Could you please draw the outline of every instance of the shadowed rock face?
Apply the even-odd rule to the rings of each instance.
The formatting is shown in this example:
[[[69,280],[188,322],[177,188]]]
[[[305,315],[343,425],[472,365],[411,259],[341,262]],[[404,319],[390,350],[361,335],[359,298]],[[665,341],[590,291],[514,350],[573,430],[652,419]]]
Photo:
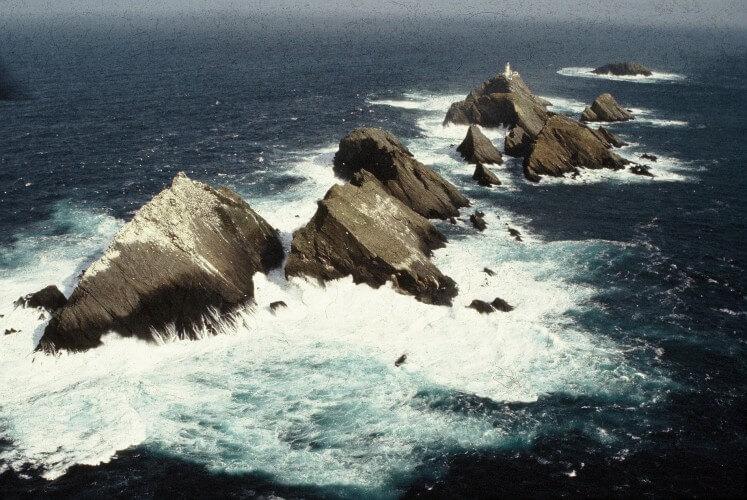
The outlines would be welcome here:
[[[133,219],[123,227],[103,256],[86,270],[65,306],[55,314],[46,329],[37,349],[50,352],[58,349],[83,350],[99,345],[101,336],[111,329],[125,336],[134,336],[147,340],[157,340],[155,332],[172,325],[181,338],[194,338],[201,329],[212,330],[214,315],[228,312],[253,299],[253,274],[258,271],[265,272],[281,263],[283,258],[282,246],[275,231],[235,193],[225,188],[216,190],[202,183],[193,181],[180,172],[172,184],[140,209]]]
[[[593,70],[593,73],[598,74],[610,74],[618,76],[637,76],[635,75],[651,76],[652,74],[651,70],[640,64],[635,62],[623,62],[621,63],[612,63],[597,68]]]
[[[530,151],[534,138],[530,137],[519,125],[510,130],[505,139],[505,153],[514,157],[525,157]]]
[[[462,101],[454,103],[450,106],[443,124],[453,123],[458,124],[476,124],[486,127],[494,127],[505,126],[511,128],[519,125],[530,137],[537,136],[548,116],[546,108],[550,103],[533,95],[518,73],[514,72],[510,78],[501,74],[485,82],[479,87],[475,89]]]
[[[14,302],[15,307],[42,308],[49,312],[53,312],[65,306],[67,300],[63,293],[54,285],[50,285],[38,291],[20,298]]]
[[[389,132],[375,128],[358,128],[342,139],[334,160],[335,173],[340,177],[347,180],[360,170],[365,169],[379,180],[387,192],[424,217],[444,219],[458,215],[458,209],[469,205],[469,201],[451,184],[435,172],[416,160],[410,151],[406,148]]]
[[[627,143],[615,135],[607,129],[603,127],[600,127],[596,130],[592,130],[602,142],[606,144],[608,148],[615,147],[619,148],[627,145]]]
[[[316,213],[308,224],[294,233],[289,257],[285,269],[286,276],[306,276],[323,280],[329,280],[351,275],[356,283],[364,283],[377,288],[389,280],[402,293],[413,295],[422,302],[449,306],[458,289],[452,279],[443,275],[429,259],[433,249],[443,247],[445,237],[426,219],[389,194],[381,182],[366,170],[360,170],[349,184],[333,186],[320,202]]]
[[[581,116],[581,120],[586,122],[599,121],[609,122],[633,120],[634,115],[620,106],[611,94],[606,93],[598,96],[590,107],[585,108]]]
[[[571,119],[558,115],[554,115],[549,119],[536,140],[529,155],[524,159],[524,172],[527,179],[535,182],[539,181],[541,175],[561,176],[566,173],[575,172],[579,168],[587,168],[596,169],[600,168],[621,169],[629,162],[609,150],[608,145],[599,138],[597,134],[587,127]]]
[[[477,181],[481,186],[488,187],[492,185],[501,185],[501,182],[495,174],[488,168],[481,164],[477,164],[473,176],[473,180]]]
[[[477,164],[500,164],[503,162],[501,154],[487,137],[482,132],[478,126],[471,124],[465,138],[457,148],[457,150],[467,162]]]

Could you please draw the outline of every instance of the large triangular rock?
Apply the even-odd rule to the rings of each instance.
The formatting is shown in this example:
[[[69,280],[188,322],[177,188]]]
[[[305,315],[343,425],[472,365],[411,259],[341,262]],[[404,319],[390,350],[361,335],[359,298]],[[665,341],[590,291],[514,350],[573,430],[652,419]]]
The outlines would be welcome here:
[[[484,83],[479,87],[471,91],[469,95],[463,100],[452,104],[447,113],[443,124],[453,123],[458,124],[476,124],[486,127],[494,127],[505,126],[509,128],[519,126],[531,137],[535,137],[540,131],[548,116],[546,107],[550,104],[543,99],[534,96],[517,71],[498,75]]]
[[[389,132],[376,128],[358,128],[342,139],[334,159],[335,173],[343,179],[350,179],[354,174],[362,169],[366,169],[382,183],[386,191],[423,217],[444,219],[458,215],[458,209],[469,205],[469,201],[451,184],[438,174],[415,159],[411,152],[406,148]]]
[[[634,119],[633,114],[620,106],[611,94],[606,93],[598,96],[590,107],[585,108],[581,116],[581,120],[587,122],[600,121],[604,122],[625,121]]]
[[[457,148],[457,150],[467,162],[475,164],[500,164],[503,162],[501,154],[488,138],[484,135],[478,126],[474,125],[470,125],[464,140]]]
[[[122,228],[102,257],[86,270],[65,306],[55,314],[45,331],[38,348],[46,351],[87,349],[99,345],[101,336],[110,330],[147,340],[158,340],[159,333],[168,328],[183,338],[193,338],[204,329],[211,330],[218,316],[254,299],[252,275],[258,271],[266,271],[281,264],[283,257],[282,246],[274,229],[258,215],[235,193],[225,188],[216,190],[179,173],[168,187],[140,209],[132,220]]]
[[[308,224],[294,233],[289,257],[285,268],[286,276],[306,276],[323,280],[331,280],[351,275],[356,283],[365,283],[376,288],[390,280],[400,292],[413,295],[419,300],[427,303],[447,305],[458,291],[453,279],[442,274],[430,260],[431,250],[444,246],[445,238],[429,221],[389,194],[379,180],[366,170],[362,170],[354,175],[351,183],[333,186],[320,202],[316,213]]]
[[[596,133],[584,125],[561,115],[554,115],[547,122],[533,144],[530,154],[524,159],[524,172],[527,179],[535,182],[539,181],[541,175],[561,176],[566,173],[575,172],[579,168],[597,169],[601,168],[618,169],[624,168],[629,162],[608,149],[608,144],[602,141]]]

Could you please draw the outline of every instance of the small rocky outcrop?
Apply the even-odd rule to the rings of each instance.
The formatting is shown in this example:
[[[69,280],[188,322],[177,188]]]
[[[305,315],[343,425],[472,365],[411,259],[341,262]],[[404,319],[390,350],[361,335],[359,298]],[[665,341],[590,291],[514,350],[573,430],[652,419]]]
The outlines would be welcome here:
[[[644,159],[654,162],[658,161],[658,157],[652,154],[646,153],[640,155],[641,158]]]
[[[491,305],[495,310],[503,312],[509,312],[515,308],[509,304],[503,299],[496,297],[491,303]]]
[[[479,185],[488,187],[492,185],[501,185],[501,182],[495,174],[489,169],[483,165],[478,163],[476,167],[472,177]]]
[[[102,335],[113,330],[124,336],[133,336],[147,340],[159,340],[160,331],[172,330],[181,338],[195,338],[200,331],[212,331],[220,315],[252,300],[254,294],[252,276],[257,271],[265,272],[282,263],[283,249],[275,230],[257,214],[234,192],[226,188],[214,189],[179,173],[170,185],[139,210],[133,219],[122,228],[102,257],[86,270],[65,306],[54,314],[37,348],[49,352],[63,349],[76,351],[96,347]]]
[[[366,170],[359,170],[347,185],[334,185],[319,203],[317,212],[306,226],[294,232],[290,254],[285,267],[286,276],[305,276],[322,280],[331,280],[351,275],[355,283],[365,283],[376,288],[390,280],[398,291],[413,295],[422,302],[448,306],[457,292],[456,284],[452,279],[442,274],[429,258],[433,250],[444,245],[445,237],[425,218],[391,195],[386,188],[374,175]]]
[[[598,129],[592,130],[597,136],[600,140],[606,144],[608,148],[614,147],[618,148],[629,145],[607,129],[603,127],[599,127]]]
[[[516,241],[521,242],[523,241],[521,234],[518,230],[514,228],[508,227],[507,229],[511,237],[513,237]]]
[[[63,293],[54,285],[50,285],[38,291],[20,298],[14,302],[15,307],[36,308],[42,308],[49,312],[53,312],[65,306],[67,300]]]
[[[467,307],[475,310],[481,314],[489,314],[495,311],[494,310],[493,306],[487,302],[478,299],[474,299]]]
[[[495,76],[470,92],[464,100],[452,104],[445,117],[444,124],[452,123],[459,124],[476,124],[485,127],[494,127],[505,126],[509,128],[519,126],[531,137],[537,136],[548,116],[546,108],[549,104],[546,100],[534,96],[517,72],[510,72]]]
[[[475,211],[470,217],[470,221],[475,229],[482,232],[487,228],[487,224],[484,219],[484,213],[480,211]]]
[[[637,164],[633,164],[629,169],[633,174],[638,175],[651,177],[655,177],[648,166]]]
[[[640,75],[645,76],[651,76],[652,74],[651,70],[639,63],[635,62],[620,62],[618,63],[612,63],[596,68],[592,72],[599,75],[608,74],[619,76],[636,76]]]
[[[465,138],[457,148],[457,150],[467,162],[477,164],[501,164],[503,161],[501,153],[495,147],[490,140],[482,132],[478,126],[471,124]]]
[[[411,152],[406,148],[389,132],[375,128],[358,128],[342,139],[334,159],[335,174],[348,181],[358,171],[365,169],[379,180],[387,192],[419,214],[427,218],[445,219],[458,215],[458,208],[469,206],[469,201],[451,184],[438,174],[415,159]]]
[[[634,118],[633,114],[620,106],[616,101],[612,95],[608,93],[604,93],[597,97],[590,107],[585,108],[581,116],[581,121],[590,122],[600,121],[605,122],[628,121]]]
[[[601,140],[592,130],[582,124],[561,115],[554,115],[546,123],[532,147],[531,153],[524,159],[524,174],[527,179],[537,183],[542,175],[561,176],[567,173],[576,172],[578,168],[584,168],[597,169],[601,168],[618,169],[624,168],[629,162],[609,150],[606,143]]]
[[[489,276],[494,276],[496,275],[495,271],[487,267],[486,266],[483,270],[483,272],[487,274]]]
[[[400,365],[404,364],[407,359],[407,354],[403,354],[395,360],[394,366],[397,367],[402,366]]]
[[[9,335],[20,332],[20,330],[16,330],[15,328],[9,328],[4,331],[4,335]]]
[[[270,310],[274,312],[278,309],[283,308],[287,308],[287,304],[283,301],[282,300],[280,301],[275,301],[270,303],[269,306]]]

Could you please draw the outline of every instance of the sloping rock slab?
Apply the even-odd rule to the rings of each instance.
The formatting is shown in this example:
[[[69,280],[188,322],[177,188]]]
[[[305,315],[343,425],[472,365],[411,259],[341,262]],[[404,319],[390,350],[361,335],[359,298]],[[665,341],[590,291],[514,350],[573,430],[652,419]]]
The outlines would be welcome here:
[[[343,138],[334,159],[335,173],[340,177],[347,180],[362,169],[366,169],[380,181],[386,191],[419,214],[427,218],[445,219],[458,215],[458,209],[469,205],[469,201],[460,193],[456,187],[444,179],[438,174],[415,159],[411,152],[406,148],[389,132],[375,128],[358,128]]]
[[[614,147],[619,148],[629,144],[622,140],[607,129],[603,127],[599,127],[598,129],[592,130],[597,136],[601,141],[608,145],[608,148]]]
[[[113,330],[124,336],[134,336],[147,340],[159,340],[157,332],[173,326],[180,338],[194,338],[203,328],[211,331],[213,318],[253,299],[253,273],[268,270],[282,263],[283,251],[275,230],[249,207],[236,193],[225,188],[216,190],[179,173],[172,184],[140,209],[133,219],[122,228],[103,256],[86,270],[67,303],[51,320],[37,348],[48,352],[60,349],[83,350],[99,345],[102,334]]]
[[[497,176],[488,168],[481,164],[477,164],[475,170],[473,174],[473,180],[477,181],[481,186],[488,187],[492,185],[501,185],[501,182]]]
[[[471,91],[465,100],[454,103],[450,106],[443,124],[453,123],[458,124],[476,124],[486,127],[494,127],[505,126],[511,128],[519,125],[530,137],[537,136],[548,117],[546,107],[550,104],[542,98],[535,97],[516,71],[509,76],[501,74],[485,82],[479,87]]]
[[[554,115],[549,119],[536,140],[529,155],[524,159],[524,174],[527,179],[535,182],[539,181],[541,175],[562,176],[566,173],[576,172],[578,168],[584,168],[597,169],[601,168],[618,169],[624,168],[629,162],[609,150],[606,143],[601,140],[596,133],[584,125],[580,123],[560,115]]]
[[[389,194],[381,182],[366,170],[360,170],[347,185],[334,185],[319,203],[317,211],[309,223],[294,233],[289,257],[285,269],[286,276],[306,276],[323,280],[331,280],[351,275],[356,283],[364,283],[377,288],[389,280],[402,293],[414,295],[421,302],[449,306],[458,289],[452,279],[443,275],[429,259],[433,249],[443,247],[445,237],[426,219]]]
[[[503,162],[502,155],[492,143],[482,132],[478,126],[471,124],[465,138],[457,148],[457,150],[467,162],[475,164],[500,164]]]
[[[620,106],[611,94],[605,93],[597,97],[590,107],[585,108],[581,116],[581,120],[587,122],[600,121],[605,122],[626,121],[634,119],[634,115]]]

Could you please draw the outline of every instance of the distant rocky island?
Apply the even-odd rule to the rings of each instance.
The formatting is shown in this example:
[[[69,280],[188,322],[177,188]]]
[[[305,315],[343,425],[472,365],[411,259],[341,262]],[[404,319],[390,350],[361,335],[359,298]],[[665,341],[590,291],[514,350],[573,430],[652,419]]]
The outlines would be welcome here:
[[[612,63],[595,68],[592,72],[599,75],[608,74],[618,76],[652,76],[652,71],[641,64],[636,62],[621,62],[617,63]]]
[[[353,281],[377,288],[389,282],[395,290],[425,303],[449,307],[459,292],[455,281],[441,272],[431,260],[432,252],[446,244],[446,238],[430,220],[448,220],[455,225],[461,210],[471,203],[455,186],[420,161],[390,132],[376,128],[357,128],[341,139],[332,167],[335,175],[345,183],[333,185],[320,202],[312,219],[294,232],[287,257],[277,232],[236,193],[226,188],[217,189],[179,173],[169,186],[144,205],[118,233],[104,254],[85,270],[68,299],[53,285],[19,299],[15,306],[37,308],[51,317],[36,349],[48,353],[86,350],[101,345],[101,337],[109,331],[154,342],[175,338],[194,339],[216,333],[219,324],[240,307],[255,303],[253,275],[284,266],[285,279],[302,278],[323,282],[351,275]],[[488,80],[448,108],[444,122],[469,125],[464,139],[456,149],[467,163],[475,164],[474,181],[485,188],[502,185],[499,179],[486,165],[502,165],[504,156],[479,127],[507,127],[504,154],[522,158],[523,173],[527,180],[538,183],[543,176],[577,175],[581,169],[624,169],[627,165],[633,174],[653,176],[648,167],[630,162],[612,151],[626,144],[603,126],[593,130],[583,122],[632,120],[633,116],[607,93],[601,95],[581,114],[581,121],[547,111],[551,103],[534,95],[519,74],[507,66],[504,72]],[[468,307],[480,313],[509,312],[514,308],[498,297],[489,302],[475,298]],[[485,214],[475,210],[468,219],[476,231],[486,230]],[[263,306],[274,312],[287,304],[276,300]],[[521,233],[508,227],[511,237],[521,243]]]

